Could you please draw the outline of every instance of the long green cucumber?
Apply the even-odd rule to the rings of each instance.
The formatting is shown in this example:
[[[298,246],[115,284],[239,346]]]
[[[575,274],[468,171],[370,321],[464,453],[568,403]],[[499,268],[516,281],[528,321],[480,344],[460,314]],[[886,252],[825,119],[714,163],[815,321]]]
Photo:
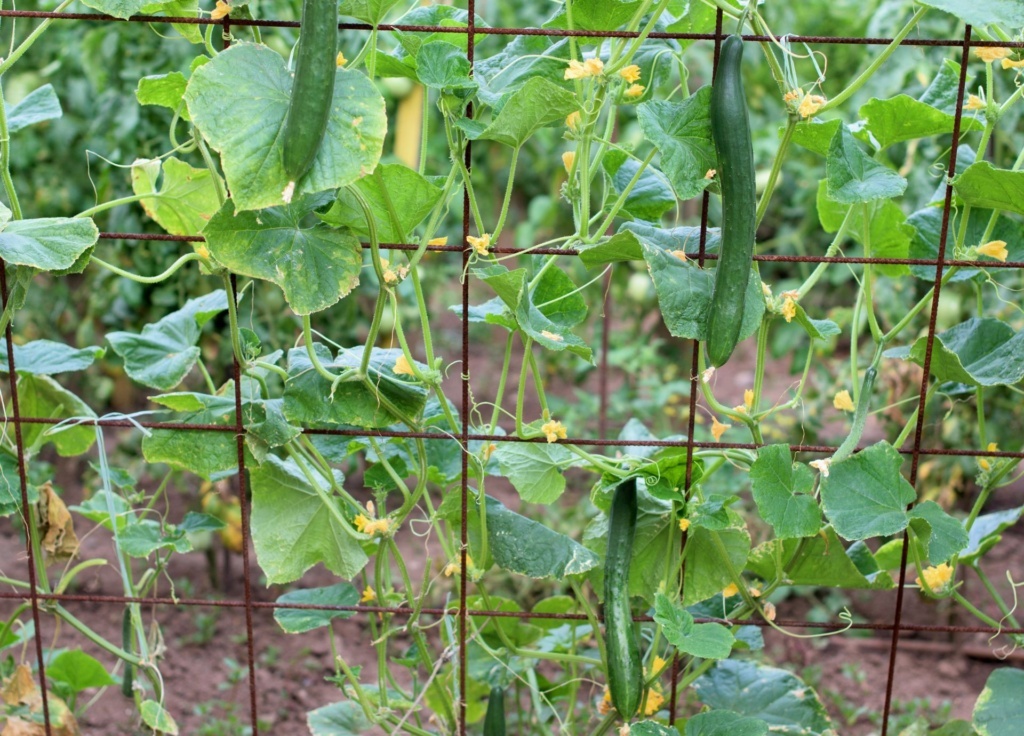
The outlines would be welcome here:
[[[501,687],[492,687],[488,701],[488,705],[485,717],[483,731],[484,736],[506,736],[505,704],[504,691]]]
[[[338,26],[339,13],[337,0],[303,0],[301,31],[295,54],[295,66],[294,79],[285,124],[283,140],[283,166],[292,188],[311,168],[327,129],[333,98],[337,68]]]
[[[123,612],[122,623],[122,648],[128,652],[132,652],[132,638],[133,630],[131,618],[131,607],[127,604]],[[128,698],[134,698],[134,668],[132,664],[125,662],[125,669],[122,681],[121,691],[124,696]]]
[[[639,708],[643,691],[643,672],[639,644],[631,612],[629,589],[629,574],[637,514],[637,497],[636,478],[631,478],[622,483],[614,490],[609,519],[608,540],[605,563],[604,592],[604,612],[608,676],[608,682],[612,703],[624,719],[629,720]]]
[[[719,66],[712,90],[710,112],[712,136],[717,155],[722,202],[722,225],[721,242],[707,329],[707,355],[713,366],[719,367],[729,359],[739,339],[753,255],[756,224],[756,199],[754,162],[746,100],[741,74],[743,42],[738,35],[730,35],[722,44]]]

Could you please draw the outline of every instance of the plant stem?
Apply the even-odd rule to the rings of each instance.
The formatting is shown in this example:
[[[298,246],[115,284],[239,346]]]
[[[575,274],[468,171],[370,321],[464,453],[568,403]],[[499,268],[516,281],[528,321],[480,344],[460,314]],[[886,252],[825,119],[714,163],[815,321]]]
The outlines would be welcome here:
[[[189,262],[203,259],[198,253],[193,252],[180,257],[163,272],[154,276],[141,276],[122,269],[95,256],[89,257],[91,262],[117,275],[135,282],[145,284],[155,284],[164,281]]]

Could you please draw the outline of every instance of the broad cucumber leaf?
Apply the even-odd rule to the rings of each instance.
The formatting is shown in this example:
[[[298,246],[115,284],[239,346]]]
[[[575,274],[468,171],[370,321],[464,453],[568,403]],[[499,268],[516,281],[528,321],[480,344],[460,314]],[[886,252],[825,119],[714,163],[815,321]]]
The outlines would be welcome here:
[[[904,94],[892,98],[884,99],[873,98],[860,107],[859,115],[867,122],[866,129],[878,143],[881,149],[900,142],[951,133],[955,122],[955,115],[938,109]],[[963,118],[961,132],[969,130],[976,121],[971,118]]]
[[[961,200],[973,207],[977,207],[1024,214],[1024,171],[1015,171],[997,168],[987,161],[979,161],[966,168],[954,181],[954,190]]]
[[[793,132],[792,142],[798,144],[809,150],[822,156],[827,156],[836,133],[842,127],[842,121],[838,119],[823,121],[817,118],[812,118],[811,120],[803,121],[797,124]],[[780,128],[780,136],[785,128]]]
[[[675,729],[671,729],[655,721],[642,721],[630,725],[630,736],[679,736],[679,732]]]
[[[674,228],[661,228],[647,223],[629,222],[623,224],[618,233],[595,244],[583,247],[579,252],[579,258],[588,269],[609,263],[645,259],[641,242],[646,242],[670,252],[679,250],[687,253],[698,252],[700,240],[700,227],[682,226]],[[720,244],[720,228],[708,228],[705,245],[706,252],[717,251]]]
[[[907,187],[907,181],[895,171],[874,160],[863,151],[847,127],[843,126],[837,130],[831,141],[826,163],[827,192],[830,199],[843,204],[855,204],[901,196]]]
[[[597,31],[616,31],[629,22],[641,7],[642,3],[638,0],[566,0],[571,1],[573,28],[578,30]],[[550,19],[543,24],[543,28],[560,29],[568,29],[568,19],[564,6]],[[583,38],[581,43],[601,43],[599,38]]]
[[[851,215],[851,221],[847,229],[848,236],[862,246],[865,242],[865,220],[868,224],[867,232],[872,258],[907,258],[915,231],[898,205],[890,200],[879,200],[863,205],[843,204],[830,199],[827,190],[827,182],[823,181],[818,184],[817,207],[820,221],[824,230],[830,233],[838,231],[845,217],[852,207],[858,207]],[[875,268],[881,273],[888,276],[899,276],[907,273],[907,266],[879,264]],[[867,216],[861,211],[867,207]]]
[[[565,490],[566,482],[562,471],[570,464],[574,456],[565,446],[554,443],[508,442],[501,444],[494,454],[504,475],[508,478],[523,500],[530,503],[550,504],[557,500]]]
[[[179,553],[189,552],[193,546],[184,531],[175,531],[165,534],[159,522],[151,519],[144,519],[130,523],[120,532],[119,539],[122,551],[132,557],[142,559],[149,557],[152,553],[160,549],[171,549]]]
[[[981,27],[991,23],[995,23],[1017,29],[1024,27],[1024,9],[1017,0],[921,0],[921,4],[941,10],[956,16],[968,24]]]
[[[188,300],[182,308],[166,316],[157,322],[145,326],[141,334],[118,331],[107,333],[106,337],[116,354],[123,358],[126,373],[136,382],[165,392],[178,385],[193,367],[200,356],[200,350],[197,346],[202,328],[211,318],[227,308],[227,298],[225,290],[217,290],[202,297]]]
[[[277,599],[276,604],[295,604],[329,606],[356,606],[360,600],[360,593],[351,583],[340,583],[325,587],[295,590],[284,594]],[[286,633],[301,633],[328,626],[332,620],[349,618],[354,615],[355,611],[319,609],[289,608],[285,606],[280,606],[274,609],[274,618]]]
[[[791,585],[807,585],[853,589],[889,589],[894,585],[890,576],[878,572],[878,566],[873,559],[867,561],[875,568],[867,574],[859,568],[851,555],[854,550],[853,545],[847,551],[831,526],[826,528],[819,534],[803,540],[791,539],[784,541],[781,557],[786,579]],[[774,580],[778,572],[776,552],[772,543],[768,542],[754,548],[749,559],[747,569],[766,580]],[[801,561],[787,568],[799,548],[801,552]],[[863,554],[871,555],[869,551],[864,550]]]
[[[1012,386],[1024,379],[1024,332],[1015,333],[1009,325],[995,318],[973,318],[935,336],[930,367],[932,375],[941,381],[954,381],[972,386]],[[923,366],[927,346],[927,337],[921,337],[912,346],[890,349],[884,353],[884,357],[908,360]]]
[[[697,714],[686,721],[685,736],[768,736],[769,730],[768,724],[761,719],[743,716],[737,713],[727,710],[715,710]]]
[[[92,409],[77,396],[63,387],[47,375],[22,375],[17,382],[21,415],[28,417],[44,417],[52,419],[92,418],[96,416]],[[52,442],[59,455],[65,457],[81,455],[90,449],[95,440],[95,428],[87,424],[58,429],[46,424],[25,424],[22,428],[24,444],[30,454],[36,452],[46,444]],[[8,417],[12,414],[14,408],[7,404]],[[15,486],[15,490],[20,500],[20,486]]]
[[[735,570],[745,570],[751,545],[750,536],[738,515],[731,510],[726,510],[735,525],[720,531],[697,526],[691,527],[686,548],[686,560],[684,574],[684,605],[688,607],[716,595],[733,582],[728,568],[723,561],[715,539],[716,535],[724,547]],[[663,575],[664,555],[662,550],[660,557],[659,572]]]
[[[1010,668],[999,668],[990,675],[982,692],[977,699],[973,713],[972,725],[981,736],[1014,736],[1019,733],[1021,724],[1024,719],[1024,700],[1020,697],[1024,689],[1024,671]]]
[[[45,84],[27,95],[15,105],[6,107],[8,122],[8,132],[13,133],[36,123],[60,118],[62,114],[60,102],[51,84]]]
[[[288,180],[282,160],[284,126],[293,81],[281,55],[265,46],[243,42],[235,44],[193,72],[186,89],[185,98],[192,120],[211,146],[221,154],[222,166],[237,210],[258,209],[282,204]],[[372,171],[379,161],[386,129],[386,119],[383,98],[369,79],[362,72],[342,67],[337,69],[333,103],[327,131],[311,169],[295,186],[294,195],[332,190],[349,184]]]
[[[624,201],[622,212],[640,220],[658,222],[663,214],[675,207],[676,197],[666,176],[652,165],[648,165],[641,173],[639,179]],[[604,168],[611,178],[612,186],[617,194],[622,194],[639,170],[642,163],[620,151],[614,150],[606,154],[603,163]]]
[[[268,584],[287,583],[300,578],[304,572],[319,563],[343,579],[351,579],[363,569],[368,559],[360,543],[345,527],[350,525],[342,510],[342,502],[323,479],[316,478],[320,486],[315,489],[292,460],[283,461],[271,454],[264,464],[250,470],[253,499],[251,519],[252,536],[259,564],[267,576]]]
[[[538,76],[527,79],[523,86],[508,97],[489,125],[473,138],[493,140],[514,148],[521,147],[539,128],[558,123],[563,123],[566,117],[580,108],[573,93],[543,77]]]
[[[974,564],[1001,540],[1001,533],[1018,522],[1024,510],[1024,505],[1013,508],[981,515],[976,518],[968,533],[968,544],[959,557],[961,562],[968,564]],[[2,494],[2,487],[0,487],[0,494]]]
[[[794,462],[788,445],[780,444],[758,448],[757,458],[750,470],[754,500],[763,519],[772,526],[778,539],[787,539],[807,537],[817,534],[822,525],[821,512],[811,493],[814,482],[814,474],[808,466]]]
[[[567,576],[581,574],[597,566],[600,561],[598,556],[569,537],[554,531],[544,525],[513,512],[497,501],[486,496],[487,530],[489,550],[496,564],[503,569],[537,579],[550,578],[561,580]]]
[[[14,344],[15,367],[18,374],[48,375],[85,370],[106,353],[104,348],[96,346],[77,349],[65,344],[47,340],[36,340],[20,345]],[[8,357],[6,341],[0,339],[0,372],[6,373],[8,369]]]
[[[62,652],[46,664],[46,672],[49,679],[62,683],[74,693],[89,689],[102,687],[117,684],[116,680],[109,674],[100,662],[80,649],[70,649]]]
[[[467,28],[469,15],[467,10],[444,5],[429,5],[422,7],[415,7],[396,21],[396,25],[407,26],[436,26],[441,25],[453,28]],[[397,31],[393,31],[408,56],[415,57],[423,44],[440,40],[455,44],[464,49],[468,46],[466,34],[450,33],[438,33],[419,31]],[[479,15],[475,15],[475,27],[480,28],[490,27]],[[474,40],[478,45],[485,37],[478,33]]]
[[[403,0],[341,0],[340,13],[368,23],[375,26],[379,24],[393,8],[401,4]]]
[[[531,77],[539,76],[566,87],[564,74],[570,54],[570,43],[568,38],[556,39],[542,36],[525,35],[516,37],[493,56],[474,61],[474,78],[481,84],[477,95],[483,102],[493,107],[498,105],[502,97],[518,89]]]
[[[951,516],[932,500],[919,502],[910,512],[910,526],[924,546],[928,560],[933,565],[944,563],[968,545],[968,535],[959,521]]]
[[[416,73],[421,83],[430,88],[440,90],[447,94],[471,92],[476,89],[477,84],[471,76],[471,66],[466,54],[466,50],[452,43],[438,40],[423,44],[416,55]]]
[[[98,241],[99,231],[91,218],[46,218],[19,220],[7,222],[0,233],[0,257],[8,264],[27,266],[44,271],[80,271],[79,265],[84,268],[80,260]]]
[[[178,736],[179,732],[178,726],[168,711],[159,703],[153,700],[144,700],[139,708],[139,713],[143,722],[152,729],[168,736]]]
[[[284,414],[287,419],[301,425],[317,423],[354,425],[369,428],[383,428],[401,421],[390,409],[382,405],[380,397],[386,398],[391,405],[410,417],[418,416],[426,404],[427,389],[407,376],[395,374],[394,368],[402,350],[373,348],[368,368],[368,382],[341,382],[332,390],[331,382],[316,372],[305,348],[293,348],[288,353],[288,377],[284,392]],[[332,357],[328,348],[320,344],[313,344],[320,361],[327,370],[334,374],[360,366],[364,350],[363,346],[341,349],[336,357]],[[428,370],[427,366],[416,363],[422,371]]]
[[[199,235],[220,206],[214,180],[221,181],[219,177],[206,168],[195,168],[173,157],[169,157],[162,162],[158,159],[138,159],[133,162],[131,171],[133,192],[137,195],[160,194],[160,198],[142,199],[140,203],[147,214],[169,234],[192,236]],[[163,177],[158,190],[157,181],[162,172]]]
[[[637,107],[638,121],[645,136],[661,153],[661,168],[671,183],[679,199],[686,200],[701,194],[713,182],[705,175],[717,166],[711,134],[710,111],[711,87],[706,85],[682,102],[658,101],[645,102]]]
[[[899,471],[904,459],[892,445],[882,441],[858,453],[831,465],[828,476],[821,478],[820,493],[825,514],[840,536],[850,541],[897,534],[907,526],[909,519],[906,507],[917,498],[914,489]]]
[[[181,72],[175,71],[166,74],[145,76],[139,80],[136,90],[136,98],[141,105],[153,105],[179,111],[179,115],[186,121],[190,121],[187,107],[182,102],[188,80]]]
[[[400,164],[382,164],[377,167],[372,175],[360,179],[355,185],[370,206],[381,242],[397,243],[406,242],[410,234],[428,215],[441,197],[443,191],[414,170]],[[359,237],[370,237],[363,211],[352,194],[346,190],[341,190],[335,202],[327,212],[320,216],[322,220],[333,227],[346,227]],[[397,231],[391,212],[399,222]]]
[[[239,274],[269,281],[280,286],[290,307],[296,314],[305,315],[324,310],[348,295],[358,283],[362,260],[361,245],[352,234],[320,223],[310,226],[302,220],[315,209],[325,205],[333,198],[328,193],[298,198],[290,204],[254,212],[236,210],[236,201],[227,201],[205,226],[203,233],[212,256],[228,269]]]
[[[998,218],[994,229],[986,235],[988,224],[993,213],[989,210],[972,208],[970,212],[963,244],[968,247],[982,245],[982,238],[1005,241],[1008,253],[1007,260],[1014,261],[1024,260],[1024,230],[1020,223],[1005,217]],[[909,257],[937,261],[941,234],[942,209],[938,207],[929,206],[910,215],[906,222],[915,228],[916,232],[911,244]],[[909,271],[918,278],[933,284],[936,270],[934,265],[921,266],[912,264]],[[979,268],[960,267],[950,278],[951,282],[967,281],[977,276],[983,270]],[[950,221],[947,236],[947,259],[950,255],[953,240],[962,221],[954,216]],[[943,274],[948,273],[949,267],[943,267]],[[988,256],[980,256],[981,261]]]
[[[4,450],[0,450],[0,518],[6,517],[19,512],[22,507],[22,501],[20,481],[17,460],[12,454]],[[35,504],[38,500],[38,492],[33,485],[27,486],[29,504]]]
[[[826,710],[815,692],[799,678],[785,670],[764,666],[749,661],[723,660],[695,681],[694,686],[701,701],[714,710],[723,709],[732,711],[742,716],[757,718],[767,723],[771,733],[792,736],[816,736],[833,727]]]
[[[725,659],[730,655],[735,639],[728,627],[717,623],[694,623],[693,615],[678,602],[674,602],[663,593],[659,592],[655,596],[655,606],[654,621],[660,625],[667,641],[683,653],[704,659]]]
[[[351,701],[343,701],[321,707],[307,713],[307,725],[312,736],[359,736],[366,733],[371,729],[371,725],[367,719],[362,708],[358,703]]]
[[[224,431],[206,431],[191,429],[156,429],[143,438],[142,449],[146,461],[150,463],[162,462],[195,473],[209,481],[237,469],[238,462],[236,441],[233,433]],[[235,424],[235,403],[233,382],[228,382],[217,395],[190,393],[167,394],[151,398],[157,403],[184,414],[179,420],[184,423],[231,426]]]

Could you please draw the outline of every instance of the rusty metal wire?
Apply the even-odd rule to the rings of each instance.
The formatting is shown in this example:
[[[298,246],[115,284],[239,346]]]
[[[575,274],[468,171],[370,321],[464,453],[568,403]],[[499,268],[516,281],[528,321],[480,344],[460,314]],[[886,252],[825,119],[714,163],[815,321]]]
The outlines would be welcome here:
[[[40,630],[40,611],[57,602],[107,605],[144,604],[245,609],[251,733],[259,735],[253,612],[284,609],[309,609],[369,614],[455,616],[458,623],[458,733],[466,734],[467,626],[471,618],[490,618],[586,620],[585,614],[474,610],[467,606],[468,489],[467,452],[462,453],[459,596],[457,607],[416,609],[403,606],[326,606],[310,604],[286,604],[256,600],[252,591],[249,534],[250,503],[247,492],[240,368],[236,358],[231,368],[235,382],[235,422],[223,425],[174,422],[97,419],[93,424],[107,428],[235,432],[237,442],[238,488],[242,515],[244,599],[213,600],[161,597],[150,598],[41,592],[37,583],[37,559],[26,535],[27,593],[0,591],[0,600],[29,600],[37,634],[34,638],[46,733],[52,734],[46,690],[45,665]],[[915,432],[912,445],[899,451],[912,458],[910,482],[916,485],[922,456],[990,457],[1024,459],[1024,453],[975,449],[929,448],[922,446],[929,368],[932,358],[943,270],[951,266],[1024,270],[1024,263],[949,259],[945,258],[953,190],[947,181],[938,256],[934,259],[802,256],[762,254],[754,257],[760,262],[907,265],[936,269]],[[609,337],[613,303],[607,298],[611,271],[606,279],[599,370],[600,404],[598,437],[569,438],[563,443],[599,447],[686,447],[685,493],[691,492],[694,452],[705,448],[757,450],[758,444],[697,442],[693,439],[697,408],[699,343],[693,341],[687,439],[680,441],[607,439]],[[907,548],[904,544],[892,621],[887,622],[821,623],[779,619],[777,626],[835,631],[847,628],[892,632],[881,736],[887,736],[901,632],[935,632],[1024,634],[1024,629],[904,623],[902,619],[907,569]],[[476,23],[475,0],[468,0],[468,26],[381,25],[378,30],[464,35],[467,40],[467,55],[472,69],[478,36],[531,36],[635,39],[637,32],[603,32],[554,29],[488,27]],[[56,13],[40,11],[0,10],[0,17],[89,22],[171,23],[222,26],[225,46],[229,44],[232,27],[298,28],[298,21],[196,18],[137,15],[124,20],[94,13]],[[17,449],[23,525],[32,529],[28,499],[28,480],[22,431],[23,425],[55,424],[60,420],[22,416],[19,404],[12,327],[6,329],[11,417]],[[962,39],[907,38],[900,46],[960,48],[962,59],[954,130],[947,171],[955,171],[966,81],[967,57],[972,48],[991,46],[1024,48],[1024,41],[973,41],[969,25]],[[470,432],[470,339],[468,319],[462,322],[461,430],[458,439],[465,448],[471,440],[498,442],[544,442],[543,438],[531,440]],[[355,430],[304,428],[305,434],[382,437],[454,441],[451,435],[395,430]],[[711,41],[714,45],[713,69],[717,69],[724,17],[719,9],[714,34],[650,33],[650,38]],[[101,239],[191,243],[204,241],[202,237],[151,233],[103,232]],[[789,35],[788,40],[812,44],[888,45],[894,39]],[[430,251],[460,253],[465,268],[469,258],[470,210],[467,191],[463,194],[462,245],[427,246]],[[718,256],[706,252],[709,196],[705,191],[702,202],[699,250],[685,254],[702,265]],[[580,256],[579,249],[542,248],[526,249],[497,246],[491,251],[502,254]],[[670,721],[677,716],[679,660],[674,658],[671,669]],[[824,445],[790,444],[793,452],[833,454],[837,448]],[[767,626],[764,620],[697,619],[736,625]],[[0,297],[5,307],[9,295],[6,273],[0,261]],[[462,313],[469,313],[469,278],[462,281]],[[381,249],[416,250],[419,243],[384,243]],[[339,23],[341,30],[371,30],[365,23]],[[747,35],[743,39],[750,42],[772,41],[767,36]],[[471,168],[471,143],[466,146],[464,164]],[[637,616],[636,621],[651,621],[650,616]]]

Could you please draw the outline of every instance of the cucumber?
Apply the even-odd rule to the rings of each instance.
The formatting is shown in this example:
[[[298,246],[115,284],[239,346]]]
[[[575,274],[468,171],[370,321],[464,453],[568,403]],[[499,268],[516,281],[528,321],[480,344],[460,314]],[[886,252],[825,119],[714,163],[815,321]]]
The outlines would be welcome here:
[[[327,129],[333,98],[337,65],[338,29],[338,0],[303,0],[300,36],[296,49],[294,79],[284,128],[283,143],[283,168],[289,179],[289,189],[294,192],[294,186],[311,168]]]
[[[729,359],[738,341],[742,322],[748,282],[750,277],[756,226],[756,210],[755,173],[749,121],[741,71],[743,41],[739,35],[731,35],[723,41],[717,74],[713,86],[710,107],[712,136],[717,155],[722,202],[722,224],[721,241],[707,328],[707,353],[712,366],[719,367]]]
[[[122,623],[122,647],[127,652],[132,652],[132,635],[133,631],[131,617],[131,611],[130,606],[126,606],[123,612]],[[122,694],[128,698],[134,698],[134,667],[129,663],[125,661],[125,669],[122,681],[121,690]]]
[[[614,491],[609,518],[608,541],[605,562],[604,593],[604,611],[607,663],[607,677],[612,704],[627,722],[638,710],[643,692],[643,672],[639,644],[631,612],[629,589],[629,574],[637,513],[637,496],[636,477],[619,484]]]
[[[505,707],[504,690],[499,687],[493,687],[490,692],[487,709],[484,721],[483,732],[484,736],[506,736]]]

